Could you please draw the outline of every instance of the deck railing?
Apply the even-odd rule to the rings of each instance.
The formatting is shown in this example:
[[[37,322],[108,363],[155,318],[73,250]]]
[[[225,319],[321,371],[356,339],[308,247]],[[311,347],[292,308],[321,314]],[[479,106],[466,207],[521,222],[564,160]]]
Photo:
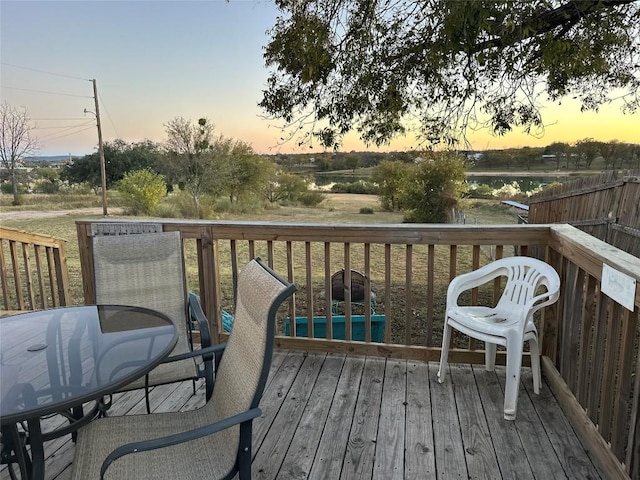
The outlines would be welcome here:
[[[2,303],[0,311],[5,313],[13,311],[32,310],[69,305],[71,296],[70,292],[68,271],[65,253],[65,241],[50,236],[30,233],[15,229],[0,226],[0,283],[2,291]]]
[[[621,469],[632,478],[640,478],[640,419],[639,415],[640,379],[639,331],[638,314],[640,303],[640,259],[620,250],[568,225],[551,226],[551,236],[549,244],[550,262],[561,275],[562,297],[549,313],[541,330],[543,346],[543,363],[547,377],[553,383],[554,393],[590,450],[610,452],[610,462],[601,466],[606,478],[618,478]],[[632,290],[634,311],[629,310],[615,302],[601,291],[603,266],[605,264],[636,282],[632,285],[620,283],[620,289]]]
[[[236,277],[243,264],[257,255],[299,288],[286,307],[275,342],[282,348],[378,355],[430,361],[439,360],[446,287],[456,275],[476,269],[494,259],[516,254],[533,255],[544,259],[558,270],[563,281],[560,301],[545,310],[539,321],[544,370],[556,394],[607,478],[637,477],[640,470],[640,444],[637,321],[640,294],[636,289],[634,313],[627,311],[599,291],[603,263],[640,281],[640,260],[567,225],[456,226],[452,225],[351,225],[162,220],[154,223],[157,230],[183,232],[190,288],[198,291],[218,342],[225,340],[224,319],[233,315]],[[344,332],[335,330],[330,275],[344,268],[348,287],[351,268],[362,273],[366,279],[364,305],[354,313],[347,291],[340,320],[344,322]],[[90,303],[93,297],[91,250],[92,229],[109,222],[111,229],[144,231],[139,221],[79,221],[77,225],[86,301]],[[482,345],[459,334],[450,353],[451,362],[484,363]],[[498,280],[490,286],[473,290],[466,299],[472,304],[496,301],[503,285]],[[374,338],[374,320],[383,314],[384,338]],[[312,317],[324,318],[323,332],[318,331]],[[504,364],[505,356],[500,351],[497,361]],[[298,335],[302,325],[305,337]]]

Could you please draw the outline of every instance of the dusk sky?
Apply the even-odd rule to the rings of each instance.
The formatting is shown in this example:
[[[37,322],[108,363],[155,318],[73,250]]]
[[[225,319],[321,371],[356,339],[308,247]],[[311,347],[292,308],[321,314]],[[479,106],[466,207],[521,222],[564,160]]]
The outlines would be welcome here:
[[[277,123],[261,118],[263,113],[258,106],[268,75],[262,55],[268,40],[267,30],[273,26],[278,12],[272,2],[267,0],[195,1],[1,1],[0,5],[1,53],[1,99],[14,106],[25,106],[36,126],[35,134],[41,143],[40,155],[82,155],[93,152],[98,144],[94,116],[83,113],[84,109],[94,111],[91,79],[97,79],[104,141],[120,138],[132,142],[148,139],[158,142],[165,141],[165,123],[177,116],[192,119],[207,117],[215,124],[216,133],[249,142],[258,153],[309,152],[309,148],[298,148],[294,141],[278,147],[280,132]],[[561,106],[551,105],[544,109],[545,135],[539,139],[517,132],[495,138],[487,130],[468,135],[474,149],[549,145],[556,141],[572,142],[589,137],[605,141],[640,142],[640,114],[622,115],[619,102],[602,108],[599,113],[581,113],[579,104],[565,100]],[[415,139],[410,136],[393,142],[382,150],[403,150],[417,146]],[[355,135],[346,138],[342,151],[377,150],[362,144]]]

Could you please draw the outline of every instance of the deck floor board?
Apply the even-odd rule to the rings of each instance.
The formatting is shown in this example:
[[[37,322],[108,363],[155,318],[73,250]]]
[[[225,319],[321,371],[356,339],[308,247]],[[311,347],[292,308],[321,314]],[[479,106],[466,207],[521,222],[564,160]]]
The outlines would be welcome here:
[[[503,419],[504,368],[497,367],[496,372],[486,372],[482,366],[451,365],[445,382],[441,384],[436,380],[437,363],[332,354],[276,351],[261,405],[264,414],[254,422],[253,479],[388,479],[511,478],[600,479],[599,475],[545,382],[539,396],[533,393],[531,372],[523,368],[517,420],[512,423]],[[150,398],[153,411],[160,412],[194,409],[204,404],[205,389],[201,381],[194,397],[191,382],[154,387]],[[69,436],[45,444],[47,480],[67,480],[71,474],[74,446]],[[110,415],[142,414],[145,410],[142,391],[115,394]],[[0,480],[9,479],[7,468],[2,466]],[[56,425],[57,419],[47,419],[48,425]]]

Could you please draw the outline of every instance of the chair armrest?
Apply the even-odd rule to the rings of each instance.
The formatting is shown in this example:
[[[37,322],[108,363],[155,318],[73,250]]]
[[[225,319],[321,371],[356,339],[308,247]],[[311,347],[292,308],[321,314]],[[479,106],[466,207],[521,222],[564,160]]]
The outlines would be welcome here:
[[[447,310],[452,307],[457,305],[457,300],[461,293],[480,286],[502,275],[506,274],[506,270],[504,267],[496,266],[492,264],[488,264],[474,271],[459,275],[452,280],[449,285],[447,291]]]
[[[559,295],[558,291],[554,292],[546,291],[545,292],[534,297],[527,302],[526,307],[529,315],[531,316],[537,311],[546,306],[553,304],[558,299]]]
[[[169,363],[183,360],[195,357],[202,356],[206,359],[211,359],[214,355],[216,358],[216,362],[219,362],[218,358],[221,357],[227,344],[223,343],[199,349],[181,354],[175,355],[167,358],[161,363]]]
[[[202,309],[198,295],[189,291],[189,302],[188,306],[189,322],[190,329],[193,320],[197,321],[200,328],[201,348],[188,353],[173,356],[168,358],[163,363],[176,361],[201,356],[203,361],[201,365],[196,365],[198,372],[198,377],[205,378],[206,382],[206,400],[208,401],[213,393],[214,373],[217,369],[226,344],[212,345],[209,327],[209,323]]]
[[[209,323],[202,309],[199,297],[194,292],[189,292],[188,296],[189,300],[189,305],[188,303],[190,319],[197,321],[200,333],[200,343],[203,348],[211,346],[211,337],[209,327]]]
[[[123,456],[128,454],[147,451],[170,446],[201,438],[254,419],[260,416],[262,412],[260,408],[254,408],[249,410],[208,425],[192,430],[160,438],[126,444],[115,449],[108,455],[101,466],[100,475],[101,480],[103,479],[107,469],[114,461]]]

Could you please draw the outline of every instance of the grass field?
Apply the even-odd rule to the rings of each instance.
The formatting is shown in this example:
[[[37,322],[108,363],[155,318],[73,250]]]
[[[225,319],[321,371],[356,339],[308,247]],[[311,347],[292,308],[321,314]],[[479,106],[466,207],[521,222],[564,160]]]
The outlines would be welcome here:
[[[318,206],[313,208],[295,207],[280,207],[250,214],[222,214],[219,219],[232,220],[258,220],[262,221],[328,223],[338,224],[361,223],[381,224],[401,223],[402,214],[380,211],[377,197],[372,195],[338,194],[327,194],[327,198]],[[64,216],[40,218],[36,217],[7,219],[2,220],[2,225],[61,238],[67,240],[66,253],[72,290],[72,300],[75,305],[83,303],[82,281],[77,241],[75,221],[79,219],[100,219],[101,215],[74,214],[71,210]],[[511,210],[495,201],[468,201],[463,205],[467,223],[490,224],[517,224],[517,217]],[[404,284],[400,281],[392,286],[392,296],[399,303],[394,303],[394,315],[391,321],[392,337],[395,342],[402,342],[404,337]],[[436,316],[440,315],[448,278],[448,247],[439,247],[443,251],[437,254],[436,263],[437,305],[435,305]],[[417,266],[414,273],[416,280],[414,297],[419,298],[424,287],[422,279],[426,278],[426,262],[416,248],[415,253]],[[414,307],[417,320],[414,326],[412,336],[424,338],[426,327],[426,305]],[[197,288],[197,268],[194,252],[187,251],[187,272],[190,288]],[[392,263],[393,278],[404,278],[405,263],[401,259],[405,249],[398,247],[398,260]],[[469,265],[471,253],[461,246],[457,255],[461,266]],[[375,261],[372,270],[372,283],[377,279],[373,276],[384,277],[383,264]],[[355,269],[362,260],[359,247],[353,246],[353,265]],[[341,246],[336,244],[332,258],[338,269],[341,256]],[[313,271],[323,276],[324,271],[320,253],[316,266],[314,261]],[[372,207],[376,211],[372,214],[359,214],[361,207]],[[299,298],[304,299],[304,280],[300,278]],[[323,278],[312,279],[318,286],[318,291],[322,290]],[[384,252],[372,250],[372,258],[381,258]],[[231,292],[223,291],[223,298],[232,303]],[[304,265],[296,266],[296,272],[304,272]],[[231,274],[224,269],[221,273],[225,277]],[[227,247],[223,246],[221,252],[222,258]],[[378,281],[378,295],[382,294]],[[322,303],[319,298],[317,302],[318,307]],[[441,327],[434,327],[434,333]],[[119,218],[115,214],[109,218]],[[302,252],[299,258],[305,258]],[[47,210],[44,204],[41,209]]]
[[[402,223],[401,213],[380,211],[377,197],[373,195],[339,194],[326,194],[326,198],[318,207],[279,207],[255,213],[241,214],[220,214],[220,220],[252,220],[286,222],[336,223],[368,223],[377,224]],[[2,225],[31,232],[50,235],[67,241],[67,255],[70,273],[74,286],[74,299],[81,299],[81,287],[80,268],[75,223],[76,219],[99,219],[102,215],[73,214],[73,208],[88,207],[99,207],[100,203],[98,197],[92,202],[80,203],[84,196],[76,201],[61,202],[56,198],[45,203],[46,196],[42,196],[36,204],[31,203],[31,211],[38,210],[44,211],[60,209],[70,205],[75,205],[64,215],[55,217],[41,218],[36,215],[31,215],[27,218],[2,219]],[[467,223],[476,224],[510,224],[517,223],[517,217],[511,209],[491,200],[466,201],[463,205]],[[375,210],[374,214],[359,214],[361,207],[371,207]],[[6,202],[8,195],[0,195],[1,200]],[[110,215],[110,218],[118,218],[118,215]],[[3,206],[2,211],[7,211]]]

